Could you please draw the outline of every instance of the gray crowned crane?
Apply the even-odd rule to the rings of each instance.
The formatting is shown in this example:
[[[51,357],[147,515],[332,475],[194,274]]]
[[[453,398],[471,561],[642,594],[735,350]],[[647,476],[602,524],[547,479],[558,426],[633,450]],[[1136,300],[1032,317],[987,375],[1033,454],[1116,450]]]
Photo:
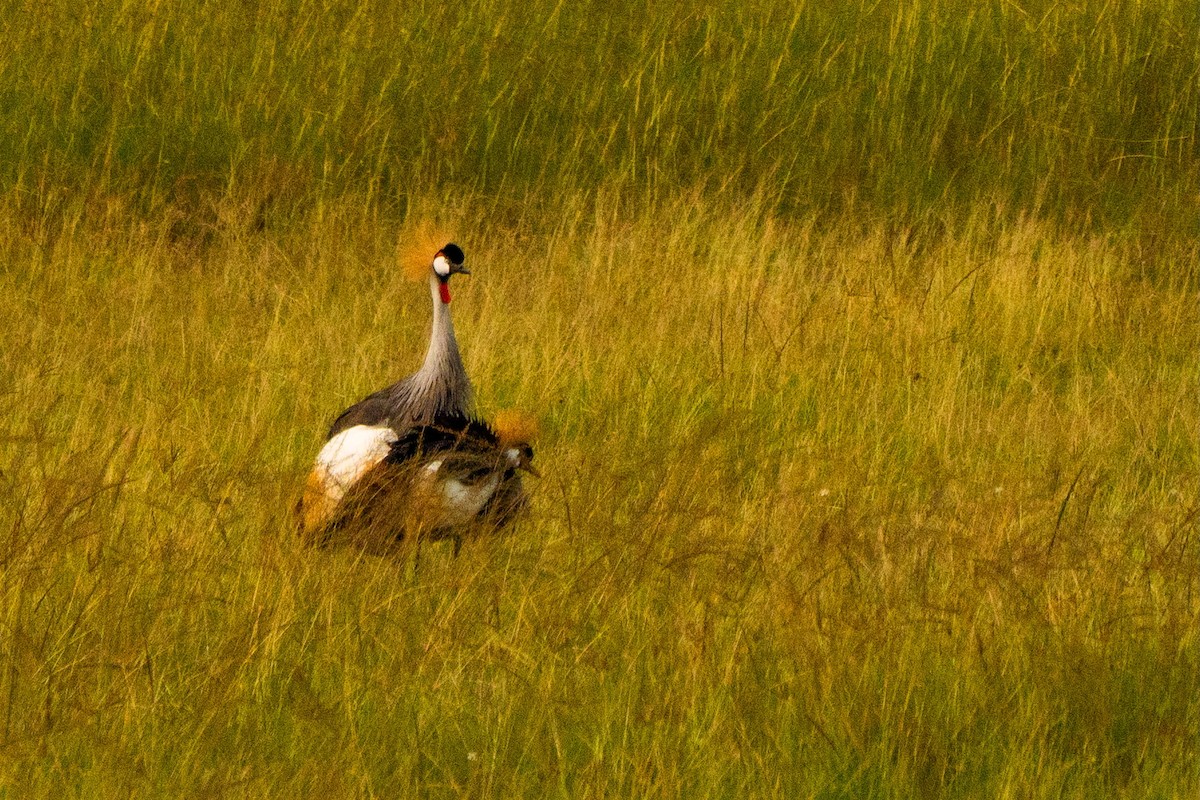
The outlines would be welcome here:
[[[403,539],[452,539],[457,554],[464,535],[473,530],[495,530],[504,526],[529,505],[518,471],[539,475],[532,463],[532,428],[511,417],[499,417],[495,427],[480,420],[457,415],[437,415],[430,424],[413,426],[390,442],[386,453],[345,491],[336,519],[323,530],[323,544],[353,544],[370,553],[388,553]]]
[[[471,527],[495,529],[502,528],[529,505],[519,471],[537,474],[531,463],[536,423],[515,411],[497,415],[494,427],[473,418],[473,388],[463,366],[451,322],[449,281],[453,274],[469,274],[461,247],[451,242],[438,249],[431,262],[406,260],[411,273],[427,275],[433,306],[432,335],[420,370],[350,406],[334,421],[307,480],[297,509],[302,537],[311,544],[331,544],[342,540],[355,542],[369,551],[384,552],[406,536],[454,539],[457,553],[463,532]]]
[[[469,417],[473,410],[473,388],[463,366],[450,315],[450,278],[456,274],[468,274],[463,251],[457,244],[449,243],[437,250],[430,262],[407,260],[410,273],[427,275],[433,306],[431,334],[424,361],[420,369],[403,379],[370,395],[346,409],[333,423],[308,479],[298,509],[301,528],[305,538],[313,538],[336,518],[340,504],[348,489],[391,452],[391,445],[413,426],[430,425],[438,416]]]

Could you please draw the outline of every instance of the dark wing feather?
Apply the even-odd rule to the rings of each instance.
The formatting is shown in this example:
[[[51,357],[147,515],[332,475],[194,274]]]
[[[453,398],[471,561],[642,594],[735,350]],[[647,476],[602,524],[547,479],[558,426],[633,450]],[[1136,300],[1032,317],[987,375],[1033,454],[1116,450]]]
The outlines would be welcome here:
[[[391,387],[377,391],[346,409],[332,424],[326,439],[331,439],[339,433],[356,425],[379,426],[388,424],[390,403],[388,398]]]
[[[414,426],[425,415],[404,410],[408,405],[405,399],[413,391],[411,377],[375,392],[346,409],[331,425],[327,438],[332,438],[342,431],[358,425],[377,426],[389,426],[398,432],[420,428],[442,428],[462,433],[468,438],[477,438],[493,444],[497,442],[495,434],[487,424],[458,412],[426,410],[428,421]]]
[[[483,421],[458,415],[442,415],[435,418],[432,423],[409,428],[392,444],[385,461],[394,464],[402,463],[417,457],[453,451],[471,453],[483,453],[496,450],[499,446],[498,437],[490,427]]]

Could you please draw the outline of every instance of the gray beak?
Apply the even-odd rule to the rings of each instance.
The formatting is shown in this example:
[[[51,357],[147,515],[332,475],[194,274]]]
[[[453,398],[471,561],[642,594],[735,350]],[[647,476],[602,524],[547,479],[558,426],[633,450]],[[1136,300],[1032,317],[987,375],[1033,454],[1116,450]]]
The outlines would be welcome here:
[[[538,478],[542,477],[541,473],[534,467],[529,459],[523,458],[518,466],[519,469],[523,469],[533,476]]]

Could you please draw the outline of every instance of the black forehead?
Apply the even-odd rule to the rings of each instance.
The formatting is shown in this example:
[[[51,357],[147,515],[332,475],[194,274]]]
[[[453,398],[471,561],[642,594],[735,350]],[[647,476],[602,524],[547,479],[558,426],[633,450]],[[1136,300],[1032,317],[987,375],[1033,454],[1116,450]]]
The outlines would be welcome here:
[[[441,251],[448,259],[452,263],[456,265],[461,265],[464,261],[465,257],[461,248],[457,245],[453,243],[448,243]]]

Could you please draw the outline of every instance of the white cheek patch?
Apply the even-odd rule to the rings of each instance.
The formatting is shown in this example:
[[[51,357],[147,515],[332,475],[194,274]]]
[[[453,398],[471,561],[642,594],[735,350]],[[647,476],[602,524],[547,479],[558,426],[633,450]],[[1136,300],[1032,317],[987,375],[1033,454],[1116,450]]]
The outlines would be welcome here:
[[[440,276],[448,276],[451,271],[451,266],[449,261],[444,255],[438,254],[433,261],[433,267],[436,273]]]
[[[329,440],[317,456],[316,468],[323,476],[327,496],[335,502],[340,501],[347,489],[367,471],[386,457],[392,444],[398,437],[391,428],[359,425],[346,429]]]

